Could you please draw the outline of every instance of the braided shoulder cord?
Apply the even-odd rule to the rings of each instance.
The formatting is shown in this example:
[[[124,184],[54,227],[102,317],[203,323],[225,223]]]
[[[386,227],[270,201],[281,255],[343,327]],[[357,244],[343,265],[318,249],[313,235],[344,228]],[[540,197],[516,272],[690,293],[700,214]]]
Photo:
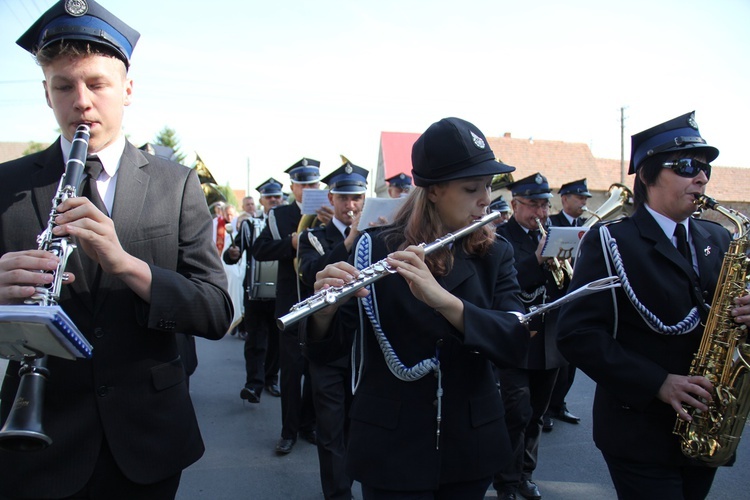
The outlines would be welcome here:
[[[639,301],[629,282],[615,238],[612,237],[606,225],[602,225],[600,231],[603,246],[608,250],[604,256],[609,255],[615,268],[615,272],[621,281],[621,287],[633,306],[649,327],[654,331],[662,335],[683,335],[689,333],[697,327],[700,321],[700,316],[697,307],[693,307],[685,318],[681,321],[674,325],[666,325],[653,313],[644,305]]]
[[[439,358],[439,349],[437,349],[434,357],[423,360],[412,367],[406,367],[397,355],[382,329],[379,320],[379,315],[374,285],[370,284],[365,288],[370,292],[366,297],[358,299],[360,310],[364,310],[371,323],[377,341],[388,367],[392,374],[400,380],[408,382],[416,381],[435,371],[438,385],[436,394],[437,398],[437,412],[436,449],[439,448],[440,428],[442,409],[442,375]],[[355,266],[360,270],[369,267],[371,263],[371,236],[365,232],[359,240],[356,248],[355,259]],[[360,360],[363,353],[363,343],[361,337],[363,329],[361,324],[359,331],[360,355]],[[353,382],[353,394],[359,384]],[[361,381],[362,363],[360,363],[359,373]],[[353,344],[352,354],[356,354],[356,348]]]

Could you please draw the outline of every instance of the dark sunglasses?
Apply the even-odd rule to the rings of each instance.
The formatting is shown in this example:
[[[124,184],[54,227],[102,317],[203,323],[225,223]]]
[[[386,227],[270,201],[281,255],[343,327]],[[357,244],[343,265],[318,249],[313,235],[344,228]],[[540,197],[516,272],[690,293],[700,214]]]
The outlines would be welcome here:
[[[695,178],[701,171],[705,172],[707,178],[710,178],[712,165],[692,158],[684,158],[676,160],[662,163],[663,168],[669,168],[679,176],[687,178]]]

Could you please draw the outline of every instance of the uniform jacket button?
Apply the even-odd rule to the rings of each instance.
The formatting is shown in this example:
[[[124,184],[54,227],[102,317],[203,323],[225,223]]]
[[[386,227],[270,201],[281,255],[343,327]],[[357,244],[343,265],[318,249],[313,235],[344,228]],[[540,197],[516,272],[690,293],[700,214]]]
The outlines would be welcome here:
[[[101,397],[105,397],[108,393],[109,392],[109,388],[106,386],[101,386],[97,388],[97,395]]]
[[[103,329],[99,327],[98,327],[94,329],[94,337],[97,338],[101,338],[103,337],[105,333]]]

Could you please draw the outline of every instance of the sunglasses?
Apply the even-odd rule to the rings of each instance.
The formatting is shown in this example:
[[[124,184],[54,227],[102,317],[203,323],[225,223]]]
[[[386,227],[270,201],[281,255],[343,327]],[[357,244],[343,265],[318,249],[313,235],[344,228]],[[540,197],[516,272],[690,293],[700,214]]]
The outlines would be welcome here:
[[[704,172],[707,178],[710,178],[712,165],[692,158],[684,158],[673,161],[670,161],[662,163],[663,168],[669,168],[679,176],[687,178],[694,178],[702,171]]]

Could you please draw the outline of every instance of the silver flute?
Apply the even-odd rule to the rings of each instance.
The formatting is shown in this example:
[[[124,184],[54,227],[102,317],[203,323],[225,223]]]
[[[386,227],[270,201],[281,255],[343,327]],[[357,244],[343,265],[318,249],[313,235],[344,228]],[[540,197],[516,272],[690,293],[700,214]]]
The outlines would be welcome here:
[[[287,314],[277,319],[277,325],[282,331],[289,326],[312,314],[354,294],[358,290],[369,285],[382,278],[396,272],[396,270],[388,265],[385,258],[361,270],[356,279],[339,287],[332,287],[321,290],[305,300],[294,305]],[[486,224],[495,220],[502,215],[498,212],[492,212],[457,231],[446,235],[428,244],[424,243],[420,244],[426,255],[447,245],[475,231]]]

